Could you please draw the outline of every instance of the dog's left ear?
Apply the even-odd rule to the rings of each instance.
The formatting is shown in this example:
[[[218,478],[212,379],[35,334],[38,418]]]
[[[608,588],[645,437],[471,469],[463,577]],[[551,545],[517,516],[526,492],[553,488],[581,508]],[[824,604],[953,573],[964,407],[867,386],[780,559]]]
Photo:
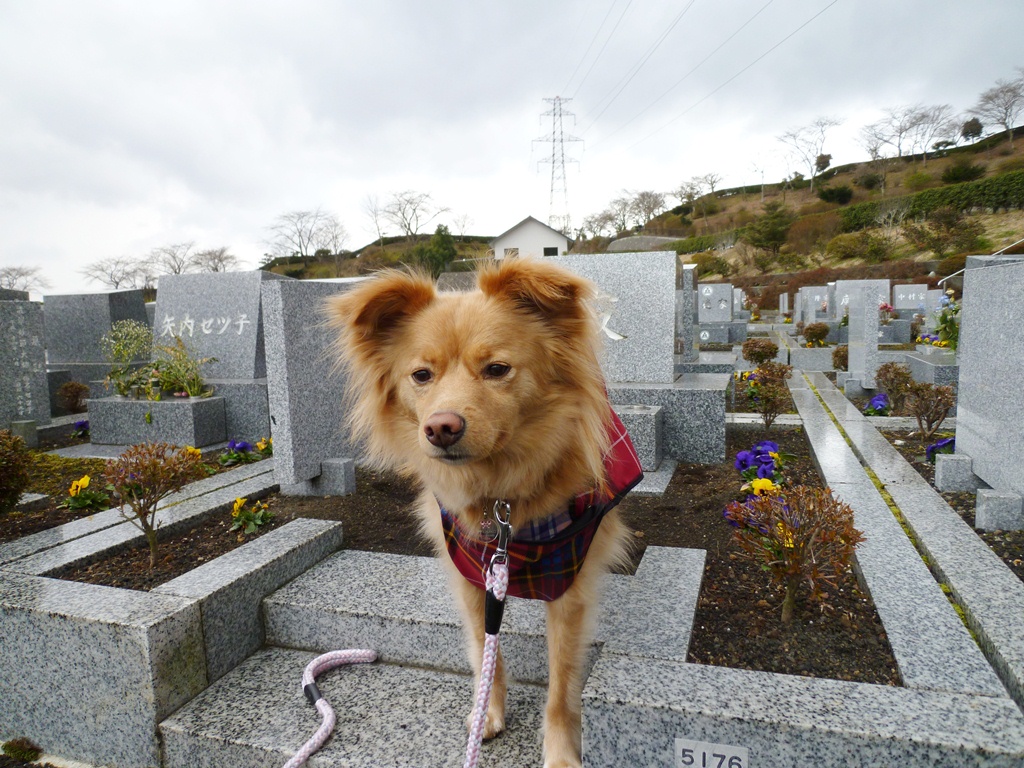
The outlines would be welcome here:
[[[515,258],[502,260],[499,264],[482,269],[478,276],[479,289],[486,295],[510,300],[517,308],[543,317],[549,320],[580,320],[585,318],[587,313],[586,302],[593,296],[593,289],[588,281],[563,268],[545,261]]]

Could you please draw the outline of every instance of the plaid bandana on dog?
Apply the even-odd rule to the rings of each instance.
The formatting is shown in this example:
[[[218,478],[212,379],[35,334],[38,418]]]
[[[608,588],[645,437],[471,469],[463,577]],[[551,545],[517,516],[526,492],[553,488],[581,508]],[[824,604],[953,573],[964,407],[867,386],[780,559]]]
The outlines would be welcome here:
[[[612,445],[604,460],[608,492],[603,494],[596,490],[577,495],[569,504],[566,510],[532,523],[529,527],[516,533],[508,545],[509,573],[508,596],[549,601],[559,598],[569,587],[580,569],[601,520],[644,477],[635,449],[619,417],[612,410],[610,430]],[[484,571],[496,549],[496,542],[484,543],[473,538],[459,524],[455,517],[439,504],[448,552],[460,573],[474,585],[484,589]]]

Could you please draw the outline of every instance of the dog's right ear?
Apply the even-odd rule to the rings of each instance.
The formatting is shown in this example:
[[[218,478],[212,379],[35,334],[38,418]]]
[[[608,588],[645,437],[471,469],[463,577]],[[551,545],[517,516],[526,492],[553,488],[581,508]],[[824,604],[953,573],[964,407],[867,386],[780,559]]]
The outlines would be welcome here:
[[[392,270],[388,270],[329,301],[332,325],[339,329],[348,342],[348,352],[361,343],[376,343],[385,339],[404,321],[416,314],[432,302],[436,295],[433,281],[422,275]]]

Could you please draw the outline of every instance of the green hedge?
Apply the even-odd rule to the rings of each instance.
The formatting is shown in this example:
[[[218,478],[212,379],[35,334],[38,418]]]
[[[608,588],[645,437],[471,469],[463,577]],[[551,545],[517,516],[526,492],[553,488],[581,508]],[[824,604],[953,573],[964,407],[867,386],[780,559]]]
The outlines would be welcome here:
[[[665,244],[661,248],[674,250],[679,254],[685,254],[698,253],[715,248],[721,240],[731,235],[738,239],[742,231],[742,228],[715,234],[694,236]]]
[[[978,208],[993,211],[1024,208],[1024,171],[1017,171],[973,182],[969,182],[930,189],[902,198],[891,198],[904,200],[909,203],[908,216],[915,217],[925,215],[939,208],[950,207],[963,212]],[[875,225],[882,201],[877,200],[852,205],[839,211],[842,221],[842,231],[847,232],[857,231]]]

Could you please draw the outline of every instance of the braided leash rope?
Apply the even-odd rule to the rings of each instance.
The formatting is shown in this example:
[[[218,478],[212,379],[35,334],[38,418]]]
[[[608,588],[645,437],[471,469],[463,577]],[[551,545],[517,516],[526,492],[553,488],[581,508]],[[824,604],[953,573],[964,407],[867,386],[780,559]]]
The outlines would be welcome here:
[[[498,635],[496,630],[493,634],[486,632],[479,685],[467,747],[464,768],[476,768],[483,736],[483,729],[492,689],[499,647]],[[508,572],[507,561],[493,562],[486,576],[486,591],[501,603],[505,600],[508,583]]]
[[[316,677],[323,672],[342,665],[357,663],[369,663],[376,660],[377,654],[370,650],[341,650],[327,653],[313,659],[306,667],[302,675],[303,692],[320,713],[322,718],[321,724],[315,733],[291,759],[285,764],[284,768],[297,768],[305,763],[313,753],[319,749],[330,735],[336,723],[336,716],[330,704],[320,693],[315,682]]]

